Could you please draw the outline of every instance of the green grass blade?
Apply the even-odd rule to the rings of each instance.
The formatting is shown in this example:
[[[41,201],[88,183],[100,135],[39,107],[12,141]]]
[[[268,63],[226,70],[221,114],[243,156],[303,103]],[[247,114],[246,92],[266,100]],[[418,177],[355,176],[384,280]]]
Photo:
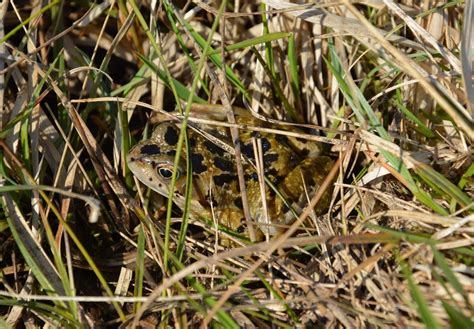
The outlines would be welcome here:
[[[443,193],[443,197],[448,198],[453,198],[457,202],[463,207],[467,207],[469,205],[473,203],[472,198],[467,195],[461,191],[458,187],[447,179],[447,178],[436,171],[429,166],[421,163],[414,167],[414,171],[430,186],[434,188]]]
[[[474,322],[457,309],[448,303],[444,301],[441,301],[442,305],[449,317],[451,325],[451,328],[462,329],[470,329],[474,328]]]
[[[418,308],[418,312],[427,329],[428,328],[433,329],[441,329],[441,327],[433,314],[429,308],[425,298],[415,283],[413,279],[412,274],[410,270],[406,264],[402,263],[402,271],[406,279],[407,279],[409,288],[412,296]]]
[[[463,189],[469,182],[470,181],[472,181],[472,179],[474,176],[474,164],[473,162],[462,176],[460,181],[458,184],[459,188]]]
[[[145,247],[145,234],[142,226],[139,227],[137,246],[137,255],[135,271],[135,276],[134,297],[143,297],[144,280],[144,275],[145,267],[144,269]],[[137,302],[134,306],[135,313],[140,307],[141,303]]]
[[[139,54],[138,56],[144,63],[147,67],[155,72],[158,76],[170,89],[172,84],[177,92],[178,100],[182,100],[186,101],[190,99],[191,94],[187,87],[177,80],[173,78],[171,84],[168,78],[164,71],[160,69],[153,63],[147,58]],[[205,100],[196,95],[192,95],[192,102],[199,103],[203,104],[207,102]]]
[[[333,47],[330,47],[331,51],[331,58],[332,62],[325,60],[334,76],[337,80],[340,89],[344,96],[346,101],[350,106],[362,127],[366,127],[371,130],[375,130],[380,137],[388,141],[392,140],[391,136],[387,132],[360,90],[345,72],[339,59]],[[414,180],[407,168],[399,158],[392,154],[384,150],[379,150],[385,158],[402,176],[405,180],[411,192],[423,203],[428,206],[434,211],[443,215],[449,214],[443,207],[433,200],[432,196],[419,187]],[[350,86],[346,81],[352,82]]]
[[[55,321],[63,327],[76,328],[80,328],[82,327],[80,323],[69,311],[69,310],[59,306],[57,302],[54,305],[48,304],[44,302],[32,300],[27,300],[10,298],[0,297],[0,306],[11,307],[17,306],[21,306],[30,310],[36,312],[43,315],[52,321]],[[0,328],[12,328],[9,326],[1,326],[3,325],[0,320]]]
[[[25,226],[26,221],[22,214],[19,211],[17,206],[11,197],[3,193],[2,200],[2,206],[10,214],[6,217],[13,236],[20,251],[26,262],[31,269],[35,277],[46,292],[61,295],[65,295],[65,291],[58,273],[51,261],[42,248],[38,243],[29,227]]]
[[[432,246],[432,251],[436,262],[442,271],[446,279],[455,290],[457,292],[463,297],[467,305],[471,304],[470,303],[468,296],[464,289],[462,285],[456,277],[454,273],[449,266],[446,261],[443,255],[437,250]]]
[[[300,86],[299,81],[300,79],[298,75],[298,57],[296,52],[295,39],[294,33],[289,36],[288,51],[288,57],[290,68],[290,83],[292,87],[293,91],[295,95],[300,95]]]
[[[268,43],[277,40],[287,38],[292,36],[292,34],[287,32],[273,32],[275,33],[270,33],[257,37],[245,40],[225,47],[224,50],[227,52],[235,51],[236,50],[243,49],[255,46],[264,43]],[[207,55],[217,55],[222,52],[222,48],[218,48],[210,51]]]
[[[0,40],[0,44],[2,44],[15,34],[21,29],[33,20],[37,18],[47,11],[51,9],[55,6],[59,4],[61,2],[60,0],[56,0],[43,7],[38,11],[34,14],[24,20],[18,25],[15,27],[9,32],[1,39]]]
[[[397,94],[396,101],[397,108],[401,110],[402,112],[407,118],[409,120],[416,124],[415,130],[416,129],[427,138],[432,138],[436,136],[434,132],[428,127],[414,114],[403,104],[402,95],[400,89],[397,89],[396,94]]]
[[[213,48],[209,46],[207,41],[200,34],[196,32],[188,22],[180,17],[175,17],[175,19],[188,31],[190,35],[203,51],[207,47],[209,48],[209,52],[216,52]],[[225,67],[225,73],[230,82],[236,86],[243,95],[248,98],[249,96],[247,90],[244,85],[237,76],[230,68],[227,64]],[[218,68],[222,69],[223,65],[222,61],[219,55],[215,54],[207,54],[211,60]]]

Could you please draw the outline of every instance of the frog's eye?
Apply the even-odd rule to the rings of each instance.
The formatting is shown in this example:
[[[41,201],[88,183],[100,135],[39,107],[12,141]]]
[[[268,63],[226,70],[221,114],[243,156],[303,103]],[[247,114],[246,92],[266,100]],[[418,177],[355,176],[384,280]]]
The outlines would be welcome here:
[[[168,165],[163,165],[165,166],[158,166],[156,170],[157,170],[157,172],[162,178],[167,179],[171,179],[171,178],[173,174],[173,167]],[[179,170],[176,174],[176,179],[180,178],[179,177]]]

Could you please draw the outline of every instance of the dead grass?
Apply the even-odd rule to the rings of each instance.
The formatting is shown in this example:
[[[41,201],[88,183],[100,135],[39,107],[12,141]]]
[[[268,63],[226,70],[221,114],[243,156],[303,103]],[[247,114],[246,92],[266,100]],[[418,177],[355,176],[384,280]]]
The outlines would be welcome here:
[[[7,1],[0,5],[0,135],[0,167],[2,200],[0,309],[5,326],[64,326],[225,327],[440,327],[473,328],[473,306],[473,130],[474,93],[472,81],[474,8],[471,2],[355,1],[323,1],[313,6],[266,0],[259,2],[229,2],[226,6],[196,1],[174,7],[165,0],[157,9],[131,1],[96,5],[81,2],[21,3]],[[151,133],[151,124],[167,119],[228,127],[233,141],[241,129],[296,136],[312,142],[322,142],[336,164],[318,193],[308,198],[308,205],[286,232],[267,241],[252,243],[222,229],[175,211],[171,204],[136,183],[123,160],[132,145]],[[239,106],[276,125],[278,129],[237,125],[231,106]],[[334,184],[331,206],[322,216],[313,213],[324,191]],[[198,115],[212,104],[219,104],[219,118]],[[220,246],[216,237],[236,240],[231,249]],[[239,145],[229,144],[224,146],[241,161]],[[307,133],[295,133],[294,124],[308,128]]]

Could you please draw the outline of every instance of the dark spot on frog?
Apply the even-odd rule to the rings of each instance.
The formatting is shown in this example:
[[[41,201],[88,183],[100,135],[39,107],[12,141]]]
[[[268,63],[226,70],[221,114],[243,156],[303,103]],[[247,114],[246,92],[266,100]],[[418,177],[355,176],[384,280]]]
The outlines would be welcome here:
[[[196,145],[196,139],[192,138],[188,138],[188,143],[191,148],[195,147]]]
[[[247,157],[251,159],[254,159],[254,148],[251,142],[246,144],[243,144],[242,149],[242,153]],[[271,145],[268,139],[266,138],[261,138],[262,151],[264,155],[268,150],[272,149],[271,148]]]
[[[220,133],[219,132],[216,128],[210,128],[212,129],[208,129],[208,132],[214,136],[216,136]],[[204,127],[203,129],[205,129]]]
[[[210,199],[209,195],[208,194],[207,199],[209,203],[209,205],[213,205],[211,206],[216,208],[217,206],[218,208],[218,203],[216,199],[215,199],[213,195]]]
[[[176,150],[170,150],[166,152],[166,155],[175,156],[176,154]]]
[[[308,186],[312,186],[314,187],[318,186],[319,189],[320,182],[315,181],[313,177],[310,177],[306,179],[306,183]]]
[[[275,137],[276,141],[282,144],[287,145],[288,145],[289,140],[288,140],[287,136],[283,135],[278,135],[278,133]]]
[[[149,181],[152,182],[153,180],[153,178],[151,177],[149,177]]]
[[[265,169],[265,173],[266,175],[276,177],[278,174],[278,170],[277,170],[274,168],[268,167],[266,171]]]
[[[213,154],[217,155],[222,156],[226,153],[225,152],[223,149],[212,142],[208,140],[207,140],[203,143],[207,150]]]
[[[285,177],[286,176],[282,176],[276,175],[275,177],[274,175],[273,183],[274,185],[278,185],[284,181]]]
[[[246,181],[250,180],[257,181],[258,179],[258,174],[255,172],[254,172],[250,174],[245,174],[244,177]]]
[[[305,148],[303,149],[302,149],[298,152],[301,157],[307,157],[309,155],[310,151],[310,150]]]
[[[130,160],[130,162],[134,162],[136,159],[133,157],[131,157]]]
[[[165,141],[168,145],[176,145],[178,141],[179,137],[177,129],[175,127],[169,126],[166,131],[164,135]]]
[[[250,159],[254,159],[254,155],[253,146],[250,144],[243,144],[241,148],[241,152],[248,158]]]
[[[222,158],[220,157],[215,157],[214,159],[214,163],[216,167],[224,171],[229,171],[233,169],[233,162],[230,161]]]
[[[241,197],[237,197],[237,198],[233,200],[235,201],[233,201],[235,206],[240,209],[244,208],[243,207],[243,205]]]
[[[230,142],[229,138],[230,137],[226,129],[225,132],[226,130],[225,134],[223,131],[216,129],[212,129],[208,131],[209,133],[210,134],[219,140],[224,141]]]
[[[159,154],[160,152],[160,148],[158,145],[154,144],[148,144],[141,147],[140,152],[141,154],[152,155]]]
[[[285,176],[278,175],[279,171],[274,168],[270,168],[272,169],[265,170],[265,175],[270,178],[273,184],[275,185],[279,185],[285,178]]]
[[[203,155],[199,154],[194,154],[193,152],[190,157],[192,165],[192,169],[193,173],[195,173],[199,174],[206,171],[207,170],[207,166],[203,163],[204,159]]]
[[[237,227],[236,231],[237,233],[242,234],[246,232],[246,226],[244,225],[239,225],[241,226]],[[241,217],[241,221],[243,221],[246,219],[242,218]]]
[[[277,161],[279,156],[277,153],[273,153],[269,154],[265,154],[263,157],[265,167],[266,166],[270,166],[272,163]]]
[[[266,169],[265,167],[265,176],[266,176],[272,179],[272,181],[274,184],[278,184],[278,183],[274,181],[277,179],[278,175],[278,170],[274,169],[276,168],[267,167]]]
[[[271,145],[267,138],[262,138],[261,140],[262,146],[262,150],[264,155],[271,147]]]
[[[236,180],[237,178],[237,176],[228,174],[222,174],[213,177],[214,184],[217,186],[222,186],[227,183],[227,184],[232,182]]]
[[[303,144],[309,143],[308,142],[308,140],[303,138],[296,137],[296,140],[302,143]]]

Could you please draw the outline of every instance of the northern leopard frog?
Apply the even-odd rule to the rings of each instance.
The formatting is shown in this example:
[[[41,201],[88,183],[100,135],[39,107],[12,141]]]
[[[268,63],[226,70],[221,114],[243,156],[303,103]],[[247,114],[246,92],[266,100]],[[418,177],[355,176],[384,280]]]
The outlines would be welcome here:
[[[246,228],[234,156],[230,145],[228,128],[199,124],[189,124],[187,131],[189,155],[183,147],[178,167],[173,167],[180,130],[180,123],[165,121],[156,126],[150,138],[137,144],[130,150],[126,160],[131,171],[141,182],[156,192],[168,197],[172,171],[177,170],[177,178],[173,196],[174,203],[183,210],[185,204],[186,168],[188,156],[192,170],[192,186],[191,215],[209,219],[215,216],[220,224],[236,232],[247,233]],[[307,203],[307,199],[319,186],[333,165],[333,161],[329,157],[320,155],[319,144],[297,138],[243,129],[239,130],[249,208],[253,222],[260,226],[260,238],[265,230],[271,234],[279,232],[280,228],[294,220],[294,212],[289,211],[290,207],[298,213]],[[265,189],[267,213],[265,217],[262,205],[262,194],[258,175],[254,165],[255,156],[252,138],[260,138],[264,172],[267,183]],[[239,125],[247,127],[263,127],[276,129],[275,125],[262,121],[240,110],[235,117]],[[318,209],[324,209],[330,200],[327,192]],[[270,219],[271,225],[265,224],[264,218]],[[205,137],[206,134],[212,135],[210,139]]]

